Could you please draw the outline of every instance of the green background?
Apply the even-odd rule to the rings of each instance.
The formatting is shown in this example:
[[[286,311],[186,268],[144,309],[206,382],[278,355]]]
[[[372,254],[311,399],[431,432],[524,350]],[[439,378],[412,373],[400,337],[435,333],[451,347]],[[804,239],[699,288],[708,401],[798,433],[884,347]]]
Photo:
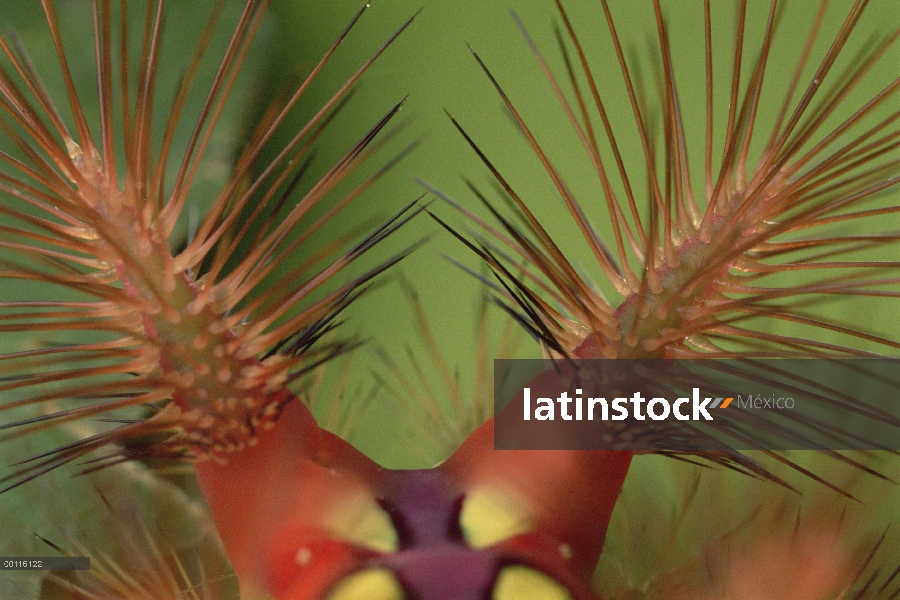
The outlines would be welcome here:
[[[506,112],[501,100],[471,54],[467,43],[481,56],[602,233],[605,221],[597,178],[557,99],[509,11],[514,9],[558,77],[565,79],[553,28],[560,20],[551,1],[487,2],[471,0],[375,0],[336,53],[281,134],[284,141],[409,17],[421,9],[415,20],[360,81],[353,99],[322,138],[306,184],[307,188],[397,101],[409,96],[397,120],[407,125],[343,189],[383,164],[408,143],[419,141],[417,150],[348,209],[318,238],[319,242],[359,224],[384,219],[424,193],[419,179],[483,214],[463,181],[466,176],[491,195],[491,175],[452,125],[444,110],[454,115],[531,207],[574,262],[594,277],[614,305],[616,297],[602,280],[549,178]],[[399,273],[414,287],[452,378],[458,375],[462,397],[474,388],[479,332],[477,318],[483,287],[445,258],[447,254],[480,271],[479,262],[423,213],[354,268],[356,273],[426,237],[428,242],[405,260],[386,284],[356,302],[346,313],[343,333],[366,341],[349,366],[350,379],[344,401],[351,404],[367,398],[379,378],[395,381],[375,349],[392,357],[404,374],[414,376],[409,356],[418,361],[439,398],[449,394],[425,342]],[[228,165],[251,125],[273,98],[297,85],[360,7],[360,2],[277,0],[265,21],[192,200],[199,212],[227,173]],[[351,423],[351,441],[388,467],[422,467],[440,457],[441,451],[406,418],[411,406],[382,388],[362,415]],[[702,5],[698,2],[665,2],[664,9],[670,28],[677,79],[696,182],[701,181],[704,111],[703,34]],[[598,1],[571,1],[564,3],[587,50],[638,192],[644,184],[640,146]],[[30,544],[29,533],[45,533],[54,513],[62,522],[73,522],[96,510],[96,500],[82,489],[75,500],[60,500],[81,485],[68,479],[69,472],[0,497],[0,551]],[[767,133],[813,16],[809,3],[789,2],[767,73],[759,129]],[[611,2],[613,14],[628,56],[648,93],[651,117],[659,118],[654,80],[656,33],[651,2]],[[163,60],[160,70],[160,120],[209,9],[209,2],[168,2]],[[672,506],[692,472],[657,459],[641,458],[624,494],[629,507]],[[93,93],[90,3],[74,0],[57,4],[76,77],[86,97]],[[4,0],[2,24],[17,32],[39,72],[55,73],[46,30],[36,1]],[[729,81],[733,9],[730,2],[714,2],[716,122],[720,133],[726,114],[722,100]],[[842,302],[833,309],[880,335],[897,338],[897,309],[886,301]],[[900,7],[892,0],[873,1],[838,67],[900,20]],[[831,122],[833,126],[899,74],[900,54],[895,48],[846,102],[848,108]],[[768,3],[750,2],[747,41],[749,64],[762,35]],[[851,3],[833,2],[813,57],[820,58]],[[436,213],[465,231],[466,221],[430,193],[422,199]],[[241,3],[229,2],[212,55],[220,53]],[[2,352],[33,342],[25,336],[2,335]],[[526,339],[516,347],[519,356],[539,356],[538,346]],[[186,112],[195,111],[202,98],[202,81]],[[746,482],[723,478],[722,488],[741,489]],[[895,520],[889,513],[871,516],[877,524]],[[495,313],[492,337],[497,339],[502,317]],[[203,75],[208,82],[215,61],[206,61]],[[896,463],[887,463],[888,472],[899,477]],[[0,585],[27,585],[7,577]],[[10,289],[0,289],[0,298],[12,298]],[[148,504],[154,506],[157,496],[148,491]],[[884,110],[898,110],[897,98]],[[640,515],[621,527],[631,528]],[[50,76],[47,87],[59,89]]]

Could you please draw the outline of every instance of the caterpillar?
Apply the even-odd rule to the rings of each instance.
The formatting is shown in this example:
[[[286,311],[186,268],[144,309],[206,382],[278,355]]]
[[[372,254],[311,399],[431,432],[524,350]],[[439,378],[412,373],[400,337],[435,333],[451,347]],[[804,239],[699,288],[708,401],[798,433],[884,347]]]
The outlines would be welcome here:
[[[98,110],[90,116],[69,63],[55,3],[42,4],[63,81],[62,100],[55,100],[25,53],[12,41],[1,44],[7,65],[0,75],[6,136],[14,147],[2,155],[3,278],[39,283],[44,297],[17,297],[0,305],[6,333],[32,336],[34,347],[2,353],[0,364],[4,441],[7,445],[100,418],[105,425],[57,447],[18,457],[3,490],[12,494],[76,460],[99,473],[130,461],[190,460],[244,598],[598,598],[593,576],[633,455],[627,451],[494,451],[491,420],[464,434],[449,459],[433,469],[387,470],[339,437],[323,429],[298,396],[300,379],[354,346],[331,337],[333,326],[372,281],[414,249],[406,248],[361,273],[341,280],[345,269],[420,212],[414,201],[368,235],[324,243],[297,267],[287,261],[412,149],[405,149],[318,214],[313,210],[367,159],[403,102],[396,104],[315,183],[303,184],[314,145],[325,136],[358,79],[410,24],[408,20],[266,161],[267,146],[365,11],[360,12],[298,88],[261,115],[203,218],[188,226],[191,192],[265,13],[266,1],[243,4],[179,157],[174,138],[224,4],[217,4],[159,129],[155,76],[160,64],[165,5],[149,2],[137,11],[140,35],[133,51],[126,16],[134,7],[100,0],[91,3]],[[440,225],[473,250],[500,279],[487,281],[505,310],[555,356],[622,358],[692,356],[874,356],[900,346],[889,334],[808,312],[807,297],[896,297],[895,261],[859,258],[861,250],[890,253],[898,240],[889,220],[898,208],[880,199],[897,184],[895,80],[834,126],[828,121],[890,50],[896,34],[863,50],[841,73],[834,73],[867,3],[855,2],[808,80],[825,4],[813,24],[763,151],[755,150],[758,113],[782,7],[772,2],[759,46],[744,45],[747,3],[738,2],[724,132],[713,99],[712,6],[705,3],[706,119],[702,185],[693,185],[689,148],[665,12],[655,1],[661,143],[646,99],[631,71],[611,7],[600,3],[639,142],[649,201],[640,205],[633,168],[626,164],[577,25],[558,1],[560,44],[571,91],[565,92],[537,46],[524,35],[598,177],[614,246],[608,249],[497,76],[474,54],[586,241],[601,276],[582,274],[459,119],[450,120],[510,201],[511,218],[495,207],[474,183],[468,185],[500,225],[496,226],[433,185],[431,191],[455,207],[476,230],[471,237],[428,208]],[[109,597],[147,592],[128,584],[127,568],[102,572]],[[796,324],[805,334],[787,336],[746,325],[754,321]],[[772,273],[804,270],[812,277],[763,286]],[[704,456],[716,464],[755,465],[730,452]],[[877,589],[864,587],[858,594],[890,594],[893,576]],[[860,223],[866,232],[846,234],[841,227]],[[599,289],[622,296],[619,304],[606,301]],[[167,594],[164,582],[149,595]]]

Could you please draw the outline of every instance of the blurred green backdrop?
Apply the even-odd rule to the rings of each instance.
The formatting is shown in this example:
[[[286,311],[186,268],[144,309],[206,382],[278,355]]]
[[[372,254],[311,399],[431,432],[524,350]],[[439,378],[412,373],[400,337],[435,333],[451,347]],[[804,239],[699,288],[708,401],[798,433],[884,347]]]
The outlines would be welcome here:
[[[409,17],[421,9],[413,23],[362,78],[351,101],[321,139],[305,185],[311,185],[394,104],[408,96],[398,119],[407,125],[341,189],[349,189],[412,141],[421,141],[415,151],[339,217],[318,242],[358,225],[384,219],[424,193],[419,178],[474,210],[482,212],[462,179],[468,177],[487,193],[492,191],[490,174],[449,121],[445,109],[458,120],[533,209],[575,263],[598,276],[598,287],[609,293],[551,183],[467,47],[467,42],[482,57],[600,230],[604,231],[604,214],[593,168],[509,10],[514,9],[555,73],[566,79],[553,28],[560,20],[551,0],[488,2],[476,0],[375,0],[318,78],[280,135],[284,142]],[[198,214],[226,175],[230,161],[255,121],[270,102],[300,82],[361,6],[359,1],[274,0],[216,141],[217,146],[192,197]],[[442,256],[447,254],[480,271],[478,260],[423,213],[358,265],[355,273],[422,239],[429,240],[398,267],[418,292],[428,322],[452,372],[458,372],[462,390],[472,389],[478,348],[477,307],[484,288]],[[386,368],[373,349],[380,348],[411,374],[407,353],[419,360],[437,389],[441,384],[404,289],[389,277],[386,285],[363,297],[346,312],[343,332],[368,342],[352,361],[348,397],[366,397]],[[599,2],[570,0],[564,3],[587,50],[638,191],[644,178],[639,144]],[[697,182],[701,180],[704,111],[702,3],[663,2],[669,23],[679,88]],[[425,467],[419,446],[429,443],[403,420],[404,407],[383,390],[354,427],[352,441],[377,460],[390,467]],[[159,119],[165,119],[165,103],[173,94],[211,3],[172,1],[166,4],[164,60],[159,70]],[[610,2],[621,38],[649,97],[650,115],[659,118],[654,80],[657,40],[651,2]],[[767,112],[759,117],[761,132],[772,121],[814,15],[810,2],[788,4],[766,78]],[[41,8],[32,0],[4,0],[2,22],[19,36],[40,73],[49,72],[48,88],[60,90]],[[86,98],[94,95],[90,2],[83,0],[57,1],[70,61]],[[29,511],[43,487],[32,484],[0,498],[5,538],[14,522],[18,547],[22,532],[42,531],[53,508]],[[900,20],[900,5],[893,0],[876,0],[867,11],[839,66]],[[715,2],[714,19],[717,98],[721,99],[729,81],[734,16],[731,2]],[[886,302],[870,301],[837,306],[854,321],[864,320],[875,334],[898,336],[897,309]],[[900,54],[895,48],[850,98],[834,126],[899,74]],[[677,487],[662,484],[669,469],[648,458],[632,486],[635,495]],[[748,19],[747,47],[752,60],[763,33],[768,3],[753,0]],[[844,1],[830,7],[815,56],[820,58],[852,3]],[[229,0],[211,57],[221,53],[242,2]],[[421,202],[465,231],[465,220],[429,193]],[[1,334],[2,352],[36,343],[26,337]],[[541,351],[525,339],[517,355],[534,357]],[[186,112],[196,111],[203,96],[202,81]],[[724,105],[715,112],[720,131],[726,115]],[[204,77],[208,83],[215,60],[205,62]],[[12,291],[0,288],[0,299],[13,298]],[[69,472],[52,481],[65,487]],[[182,141],[191,128],[181,127]]]
[[[421,8],[415,21],[365,77],[352,104],[324,143],[322,166],[332,163],[324,153],[337,157],[374,117],[408,94],[402,114],[411,121],[401,140],[422,139],[420,147],[351,211],[355,215],[389,212],[423,192],[417,177],[475,211],[485,214],[462,179],[468,178],[495,200],[492,176],[453,126],[445,111],[457,119],[538,216],[571,259],[593,277],[615,305],[617,296],[606,284],[550,180],[467,47],[467,43],[483,59],[600,231],[608,233],[599,183],[589,159],[513,17],[515,11],[572,101],[572,96],[554,30],[562,24],[553,2],[399,1],[373,3],[324,76],[331,91],[405,20]],[[431,242],[404,261],[400,268],[413,281],[440,344],[465,381],[474,368],[474,307],[484,288],[441,256],[446,253],[478,270],[478,262],[463,246],[422,216],[386,247],[399,247],[426,234]],[[637,193],[646,189],[640,143],[599,2],[563,3],[587,52]],[[662,2],[672,38],[673,56],[697,192],[701,191],[705,113],[702,3]],[[278,0],[273,11],[284,38],[275,37],[283,55],[297,58],[278,62],[272,80],[280,80],[297,65],[311,65],[359,7],[355,2],[320,3]],[[633,75],[644,90],[658,140],[662,137],[656,75],[659,63],[658,38],[651,2],[610,2]],[[783,18],[767,70],[762,107],[758,118],[759,142],[765,141],[815,15],[811,3],[783,4]],[[394,355],[408,345],[425,361],[419,335],[397,288],[389,287],[358,301],[348,313],[347,325]],[[735,15],[731,2],[714,2],[713,7],[717,148],[721,151],[730,81]],[[406,444],[385,432],[391,429],[389,406],[380,405],[370,414],[373,431],[356,439],[368,452],[392,466],[410,466]],[[900,20],[900,7],[894,2],[873,2],[866,12],[835,70],[837,74],[877,34],[887,34],[884,24]],[[828,122],[834,127],[899,74],[900,54],[896,48],[846,101],[844,110]],[[849,323],[865,319],[878,334],[897,330],[893,305],[882,301],[840,302],[833,310],[847,313]],[[768,2],[749,2],[743,80],[746,85],[764,32]],[[853,3],[839,1],[830,7],[806,74],[809,79]],[[438,200],[429,205],[435,212],[465,230],[465,221]],[[538,348],[527,341],[522,352],[534,356]],[[311,28],[331,35],[295,35]],[[884,111],[896,110],[897,99]]]

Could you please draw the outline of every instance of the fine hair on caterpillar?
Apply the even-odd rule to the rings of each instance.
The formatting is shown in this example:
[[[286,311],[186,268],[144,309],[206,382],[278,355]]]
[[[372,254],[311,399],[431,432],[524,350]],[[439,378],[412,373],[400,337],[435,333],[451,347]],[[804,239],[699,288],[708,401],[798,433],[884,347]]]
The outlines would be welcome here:
[[[521,106],[490,52],[473,43],[471,67],[488,76],[466,85],[491,87],[518,136],[505,157],[496,160],[491,137],[448,102],[451,126],[482,166],[464,172],[467,197],[424,182],[442,202],[415,201],[371,230],[316,242],[344,220],[350,203],[379,189],[415,145],[379,160],[405,89],[322,169],[314,149],[339,143],[331,130],[353,103],[349,97],[373,61],[391,57],[396,36],[410,37],[408,13],[319,107],[304,106],[343,45],[366,24],[365,6],[292,88],[270,107],[257,108],[225,159],[217,149],[236,95],[243,102],[254,36],[265,31],[267,2],[216,3],[188,47],[196,47],[169,99],[159,88],[170,7],[161,1],[87,3],[88,37],[70,39],[61,2],[41,1],[57,71],[49,70],[26,41],[1,38],[0,278],[16,285],[0,300],[0,334],[16,342],[0,348],[0,442],[16,454],[0,477],[1,499],[48,485],[64,472],[132,473],[168,484],[158,465],[192,461],[199,484],[176,480],[177,492],[206,503],[243,597],[322,600],[373,597],[415,599],[654,597],[627,575],[601,587],[592,577],[599,559],[638,570],[642,552],[619,552],[613,509],[639,515],[622,483],[645,464],[682,469],[630,451],[495,451],[486,375],[492,346],[480,328],[473,399],[441,355],[411,277],[408,304],[383,309],[413,313],[433,362],[412,354],[414,379],[391,356],[406,340],[380,339],[386,355],[374,377],[432,446],[433,469],[386,469],[344,440],[361,415],[341,407],[359,393],[344,377],[367,369],[364,358],[338,362],[358,344],[337,327],[354,301],[417,244],[360,271],[349,266],[424,209],[491,270],[453,258],[484,284],[484,291],[553,358],[843,359],[897,356],[900,340],[892,328],[868,316],[878,305],[896,305],[900,140],[897,73],[882,82],[883,66],[896,56],[896,25],[884,24],[866,41],[868,2],[821,4],[800,19],[786,1],[644,5],[651,41],[625,38],[626,9],[603,0],[591,7],[556,0],[556,52],[512,14],[518,44],[530,49],[542,99],[538,115]],[[819,551],[807,540],[846,541],[798,518],[796,535],[786,535],[801,487],[815,498],[813,514],[833,516],[866,494],[865,477],[893,478],[897,466],[888,456],[829,453],[837,467],[774,451],[750,455],[727,449],[672,456],[781,483],[786,498],[776,511],[761,493],[757,544],[729,534],[727,518],[714,532],[695,530],[704,545],[728,539],[736,555],[776,554],[786,538],[821,568],[839,573],[802,597],[825,600],[840,586],[861,598],[891,597],[897,578],[878,571],[891,545],[865,536],[852,546],[872,553],[867,561]],[[128,570],[160,571],[147,580],[151,596],[219,597],[202,585],[203,567],[186,574],[183,550],[156,539],[152,522],[137,525],[118,540],[122,564],[104,561],[88,586],[53,577],[73,597],[143,597]],[[716,563],[722,585],[692,580],[713,554],[699,551],[652,580],[659,594],[704,596],[761,589],[728,560]],[[77,537],[40,534],[54,551],[91,552]],[[88,88],[71,49],[80,42],[93,52]],[[520,186],[506,163],[519,160],[544,187]],[[676,41],[678,22],[701,22],[703,35],[686,44]],[[290,112],[313,115],[295,131],[284,132]],[[650,486],[643,502],[665,504],[666,492]],[[338,371],[337,386],[322,385],[322,366]],[[102,493],[97,496],[116,521],[124,513]],[[221,172],[213,184],[203,181],[209,162]],[[684,511],[704,505],[687,491]],[[733,476],[710,469],[703,482]],[[805,578],[787,569],[783,585]],[[432,370],[438,393],[423,384]]]
[[[303,233],[295,226],[367,156],[369,144],[400,108],[398,103],[307,192],[282,211],[303,174],[313,144],[343,105],[346,92],[393,40],[388,40],[325,104],[267,166],[255,164],[273,134],[365,10],[360,12],[296,91],[265,113],[218,195],[177,253],[174,233],[226,102],[265,12],[266,2],[247,2],[228,43],[172,179],[166,179],[175,133],[223,5],[218,5],[201,36],[160,135],[156,132],[154,76],[161,47],[162,3],[146,3],[137,74],[128,50],[124,5],[121,30],[113,25],[113,5],[108,2],[93,2],[100,131],[92,130],[72,80],[53,3],[43,4],[74,119],[74,131],[65,123],[23,51],[8,41],[1,46],[12,67],[1,73],[8,132],[23,156],[3,155],[9,170],[20,173],[4,178],[7,248],[17,252],[2,274],[9,280],[38,280],[70,291],[78,299],[37,302],[23,298],[3,304],[9,332],[104,331],[103,341],[72,343],[3,355],[4,371],[30,374],[6,379],[1,390],[22,396],[3,405],[4,411],[78,398],[75,406],[3,424],[6,437],[17,437],[67,422],[102,416],[121,425],[69,446],[24,460],[19,470],[3,477],[6,489],[100,448],[114,451],[89,468],[143,455],[216,458],[255,443],[254,432],[271,427],[283,403],[293,396],[283,388],[311,366],[345,351],[344,342],[308,347],[331,328],[333,320],[370,280],[402,255],[322,294],[318,288],[415,213],[407,209],[361,240],[338,240],[282,275],[272,273],[322,224],[378,179],[392,163],[357,185]],[[115,31],[125,52],[114,75]],[[323,268],[321,259],[343,245],[350,248]],[[142,418],[120,412],[129,407],[152,413]],[[54,368],[76,360],[85,366],[77,369]],[[130,443],[116,451],[110,445]]]
[[[865,49],[828,88],[833,66],[866,3],[855,4],[818,67],[810,53],[825,6],[821,8],[805,49],[794,62],[788,94],[765,100],[779,109],[772,131],[754,129],[763,100],[764,81],[781,11],[773,2],[761,47],[756,55],[741,45],[745,33],[739,29],[732,55],[722,59],[735,62],[730,89],[718,103],[714,94],[711,7],[705,4],[707,35],[705,53],[695,46],[694,51],[707,62],[705,150],[691,162],[704,164],[702,181],[693,180],[678,91],[663,11],[655,2],[660,44],[658,87],[660,116],[650,112],[639,92],[606,2],[603,6],[644,155],[639,174],[653,173],[645,184],[651,197],[647,207],[637,205],[638,186],[624,161],[596,79],[574,27],[561,4],[560,42],[575,100],[563,93],[563,76],[551,73],[539,49],[531,46],[595,170],[614,241],[608,248],[513,104],[476,54],[561,196],[610,286],[626,300],[617,305],[604,299],[567,261],[525,203],[455,119],[454,123],[492,171],[515,213],[515,221],[493,209],[504,229],[477,249],[512,286],[505,296],[519,306],[517,316],[552,352],[583,357],[768,357],[883,356],[898,348],[896,340],[804,314],[835,294],[892,298],[896,261],[837,260],[863,250],[893,247],[898,237],[890,231],[838,236],[852,223],[890,223],[897,207],[877,205],[898,181],[896,110],[871,123],[863,120],[893,99],[900,84],[896,80],[849,111],[835,130],[824,125],[840,103],[892,47],[896,33]],[[847,344],[832,344],[802,337],[791,338],[746,327],[754,321],[779,319],[851,338]],[[553,295],[543,301],[533,275],[514,277],[504,258],[515,265],[519,256],[535,266],[553,288]],[[750,285],[778,273],[808,270],[820,275],[817,281],[777,279],[778,288]],[[716,124],[727,109],[727,125],[720,153],[715,153]],[[756,137],[766,141],[755,165],[749,162]],[[557,304],[583,328],[572,331],[557,311]],[[737,4],[737,27],[745,27],[746,3]],[[877,206],[868,210],[848,211],[867,201]],[[663,157],[659,155],[659,129],[663,128]],[[805,69],[814,70],[811,81],[804,77]],[[613,160],[599,150],[604,142]],[[472,215],[478,225],[488,224]]]
[[[472,242],[450,230],[491,265],[501,284],[493,284],[500,302],[551,354],[579,358],[838,358],[894,356],[900,343],[883,329],[829,310],[837,299],[897,298],[896,207],[888,198],[898,182],[897,123],[900,113],[892,109],[900,79],[845,109],[840,104],[892,48],[898,33],[888,34],[842,64],[838,62],[866,3],[853,4],[835,38],[820,56],[813,54],[826,5],[814,17],[803,52],[790,60],[788,90],[773,93],[766,85],[785,7],[770,3],[763,38],[756,47],[745,45],[747,3],[735,6],[736,35],[729,55],[713,54],[713,38],[718,35],[708,1],[699,12],[705,23],[705,45],[691,48],[706,70],[705,94],[678,89],[664,11],[654,2],[657,41],[655,105],[647,99],[649,85],[638,86],[608,3],[602,2],[603,19],[643,156],[643,166],[626,163],[619,148],[620,133],[604,104],[610,77],[601,88],[576,28],[559,1],[561,22],[556,33],[566,70],[556,74],[518,23],[597,176],[589,201],[577,198],[482,58],[474,54],[548,175],[596,264],[595,273],[573,266],[530,208],[527,192],[518,192],[458,121],[453,122],[490,171],[509,211],[499,210],[473,182],[467,185],[500,223],[499,229],[448,197],[481,231]],[[688,94],[705,99],[704,152],[688,139],[682,115],[683,98]],[[720,60],[734,65],[725,91],[713,74]],[[771,130],[758,130],[764,106],[777,112]],[[611,232],[603,236],[595,225],[598,212],[611,223]],[[646,207],[637,201],[643,187],[649,197]],[[535,267],[518,275],[520,263]],[[606,289],[624,300],[607,300]],[[790,324],[799,334],[781,333]],[[701,178],[690,165],[702,164]]]

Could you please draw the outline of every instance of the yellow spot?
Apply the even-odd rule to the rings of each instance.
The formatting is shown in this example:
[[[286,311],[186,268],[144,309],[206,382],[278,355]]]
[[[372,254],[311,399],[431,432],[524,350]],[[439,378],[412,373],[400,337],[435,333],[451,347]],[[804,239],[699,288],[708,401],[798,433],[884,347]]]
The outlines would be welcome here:
[[[244,377],[251,378],[257,378],[265,373],[265,369],[259,365],[246,365],[240,369],[240,375]]]
[[[559,583],[547,575],[541,572],[522,565],[514,565],[505,568],[500,572],[492,594],[492,600],[572,600],[572,595]]]
[[[647,339],[642,342],[642,347],[649,351],[654,351],[665,343],[661,338],[650,338],[652,339]]]
[[[654,269],[649,269],[647,278],[648,286],[651,292],[656,295],[663,293],[664,288],[663,284],[660,279],[658,275]]]
[[[187,305],[186,310],[188,314],[195,315],[199,314],[205,306],[205,297],[199,296],[196,298]]]
[[[237,389],[244,390],[249,390],[257,386],[258,384],[257,380],[244,377],[240,377],[234,385]]]
[[[210,333],[214,335],[218,335],[222,333],[228,329],[227,323],[226,323],[221,319],[217,319],[219,320],[214,321],[208,325],[207,330]]]
[[[67,234],[74,237],[85,240],[96,240],[100,237],[96,229],[89,227],[66,227],[65,229]],[[109,263],[100,262],[99,265],[107,264]]]
[[[312,552],[308,547],[304,546],[297,550],[296,554],[295,559],[296,564],[302,567],[306,567],[310,564],[312,557]]]
[[[192,388],[194,383],[196,379],[193,373],[188,372],[184,372],[179,374],[177,386],[183,389],[187,389]]]
[[[284,356],[276,354],[268,357],[262,360],[261,363],[263,365],[268,369],[272,369],[287,362],[286,358]]]
[[[327,520],[326,525],[336,538],[367,548],[382,552],[395,552],[398,547],[397,533],[387,514],[370,495],[362,493],[336,507]]]
[[[496,487],[484,486],[470,491],[465,497],[460,517],[460,524],[467,542],[473,548],[483,548],[532,530],[533,526],[530,517],[517,498]]]
[[[337,585],[332,593],[327,596],[328,600],[405,600],[405,594],[401,586],[392,572],[386,569],[367,569],[350,575]]]
[[[64,136],[64,140],[69,157],[75,162],[79,162],[83,157],[83,153],[81,148],[73,139],[68,136]]]
[[[288,379],[287,373],[279,373],[269,377],[269,378],[265,380],[265,385],[262,391],[263,393],[270,394],[280,389]]]
[[[192,347],[197,350],[201,350],[205,348],[209,340],[208,336],[204,332],[195,336],[191,343]]]

